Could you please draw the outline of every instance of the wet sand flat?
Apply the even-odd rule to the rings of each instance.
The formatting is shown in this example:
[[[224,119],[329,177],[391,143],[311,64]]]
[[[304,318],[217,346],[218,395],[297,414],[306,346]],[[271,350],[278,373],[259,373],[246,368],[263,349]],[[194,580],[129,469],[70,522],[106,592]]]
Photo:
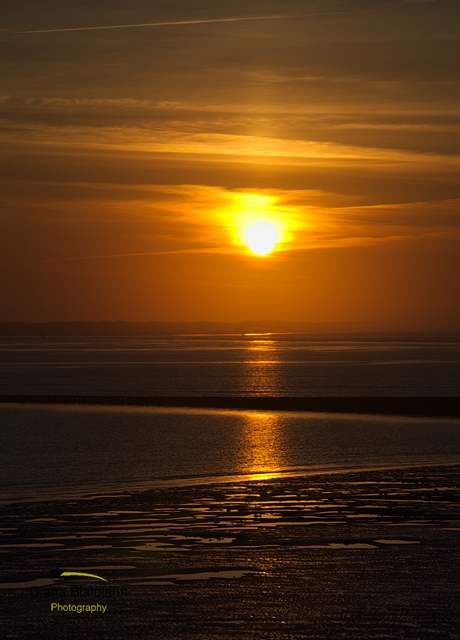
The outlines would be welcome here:
[[[433,417],[460,417],[460,396],[448,397],[405,397],[367,396],[303,397],[256,396],[173,396],[63,395],[40,395],[0,395],[0,403],[37,404],[59,404],[127,406],[140,406],[255,410],[365,414],[375,415]]]
[[[460,494],[460,465],[386,469],[203,485],[162,488],[134,493],[91,496],[79,500],[17,503],[1,506],[0,553],[0,599],[2,610],[2,638],[159,638],[163,639],[300,638],[413,638],[417,640],[460,637],[460,578],[459,574]],[[57,565],[62,571],[96,574],[107,581],[74,575],[58,579],[50,574]],[[62,607],[104,605],[106,611],[51,610],[53,603]]]

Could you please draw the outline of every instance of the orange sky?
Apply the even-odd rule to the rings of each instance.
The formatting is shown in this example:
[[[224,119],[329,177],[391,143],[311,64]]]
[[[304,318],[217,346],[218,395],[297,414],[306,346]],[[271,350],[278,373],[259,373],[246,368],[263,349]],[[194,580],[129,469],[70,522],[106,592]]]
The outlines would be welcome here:
[[[282,2],[225,0],[107,2],[103,0],[68,2],[6,0],[0,103],[1,167],[0,260],[0,321],[105,320],[284,320],[322,322],[375,322],[393,329],[458,329],[460,325],[460,145],[459,78],[460,6],[457,0],[286,0]],[[277,227],[280,241],[271,256],[255,257],[243,243],[244,228],[253,221],[269,221]]]

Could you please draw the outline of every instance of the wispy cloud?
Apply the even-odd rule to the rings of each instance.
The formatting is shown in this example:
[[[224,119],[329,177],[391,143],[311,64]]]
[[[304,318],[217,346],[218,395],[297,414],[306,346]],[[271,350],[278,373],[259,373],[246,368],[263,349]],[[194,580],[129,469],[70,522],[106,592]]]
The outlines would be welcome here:
[[[108,25],[51,29],[32,30],[17,32],[23,34],[56,33],[84,31],[93,31],[115,29],[124,29],[148,27],[176,26],[189,25],[209,24],[216,23],[226,23],[250,21],[287,19],[296,17],[300,14],[293,14],[277,15],[252,16],[192,20],[173,21],[130,24]]]
[[[198,125],[179,121],[139,127],[135,126],[83,126],[68,124],[61,126],[45,123],[17,123],[14,129],[10,128],[8,122],[4,123],[3,143],[21,147],[25,140],[30,148],[61,149],[115,151],[126,153],[171,154],[185,154],[191,156],[207,156],[224,161],[229,158],[237,158],[242,162],[252,162],[256,159],[265,165],[275,161],[285,165],[316,161],[359,162],[368,161],[388,163],[415,164],[432,168],[434,163],[447,163],[453,167],[460,165],[460,156],[418,152],[409,150],[366,146],[329,141],[319,141],[306,138],[284,137],[269,135],[256,135],[233,133],[220,133],[203,129]]]
[[[114,254],[92,255],[54,258],[42,259],[41,262],[66,262],[90,260],[109,259],[152,256],[171,255],[206,253],[234,253],[234,251],[227,248],[229,247],[220,247],[218,248],[205,248],[183,249],[164,251],[143,252],[135,253],[120,253]]]
[[[10,226],[20,225],[30,230],[30,251],[26,252],[29,260],[66,263],[97,260],[117,260],[153,257],[165,258],[183,255],[227,255],[240,256],[245,254],[244,229],[255,221],[263,220],[272,223],[279,231],[278,258],[283,259],[294,253],[326,248],[370,246],[410,240],[439,239],[460,239],[459,199],[434,202],[416,202],[357,206],[349,203],[351,197],[319,191],[271,189],[229,189],[204,185],[173,185],[49,184],[55,191],[59,191],[60,199],[53,201],[34,193],[40,185],[29,183],[27,190],[29,196],[14,196],[4,200],[10,213]],[[38,247],[33,230],[38,225],[42,231],[46,227],[54,240],[49,247],[45,241]],[[57,243],[55,236],[57,228],[63,235]],[[10,252],[5,245],[5,255]]]
[[[81,27],[74,27],[18,31],[19,34],[32,34],[55,33],[120,29],[173,26],[183,26],[222,23],[230,23],[250,21],[271,20],[280,20],[302,18],[349,13],[361,7],[361,2],[352,2],[347,6],[339,9],[335,6],[325,10],[317,11],[296,11],[288,13],[282,13],[253,16],[241,16],[233,17],[167,21],[156,22],[134,23],[110,25],[100,25]],[[399,4],[402,0],[374,0],[374,6],[393,4]],[[428,2],[433,0],[411,0],[414,1]]]

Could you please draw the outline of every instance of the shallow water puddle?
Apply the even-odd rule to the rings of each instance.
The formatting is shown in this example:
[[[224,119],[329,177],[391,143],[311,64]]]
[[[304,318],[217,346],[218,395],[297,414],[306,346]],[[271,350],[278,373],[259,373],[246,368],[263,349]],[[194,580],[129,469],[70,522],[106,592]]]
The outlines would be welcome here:
[[[53,547],[62,546],[62,544],[58,543],[48,543],[40,542],[38,543],[17,543],[5,544],[1,544],[0,547],[5,548],[22,548],[47,547]]]
[[[47,586],[50,585],[55,584],[55,580],[51,578],[40,578],[35,580],[29,581],[18,582],[6,583],[0,583],[0,589],[16,589]]]
[[[44,517],[42,518],[36,518],[22,521],[25,523],[45,522],[54,522],[58,520],[55,518],[48,518]]]
[[[170,540],[179,541],[177,540],[186,541],[197,541],[209,544],[210,543],[229,543],[236,539],[235,538],[217,537],[204,537],[198,536],[176,535],[165,535],[167,536],[160,536]]]
[[[329,544],[307,545],[303,545],[298,548],[324,549],[375,549],[379,548],[374,545],[367,543],[327,543]]]
[[[425,527],[432,526],[436,523],[430,520],[426,520],[426,521],[395,522],[389,522],[388,521],[387,526],[399,527],[406,526],[417,526],[417,527],[421,526]]]
[[[113,548],[113,545],[109,544],[98,544],[94,545],[78,546],[78,550],[101,549],[106,549]],[[71,552],[75,551],[75,547],[68,547],[56,551],[64,551]]]
[[[278,523],[274,526],[278,526],[284,524],[288,525],[293,524],[297,525],[299,524],[303,526],[308,525],[328,525],[343,524],[343,521],[339,520],[334,521],[332,520],[328,521],[324,520],[309,520],[309,521],[298,523]]]
[[[87,534],[61,535],[47,537],[35,538],[34,539],[39,541],[44,540],[50,540],[54,541],[63,540],[80,540],[85,541],[89,539],[91,540],[101,538],[106,536],[99,534],[91,534]]]
[[[128,569],[132,570],[137,569],[137,566],[131,565],[99,565],[83,566],[67,566],[65,570],[72,571],[88,571],[111,570],[124,570]]]
[[[380,544],[397,545],[403,545],[420,544],[420,541],[412,540],[407,540],[385,539],[377,539],[373,541]]]
[[[191,550],[185,547],[180,547],[176,546],[171,543],[163,542],[148,542],[141,545],[136,545],[125,547],[139,551],[156,551],[160,550],[163,551],[180,551]]]
[[[152,540],[137,540],[134,542],[142,542],[142,544],[130,545],[122,545],[128,548],[143,551],[153,551],[158,550],[173,551],[190,550],[191,547],[195,547],[201,545],[227,545],[232,543],[237,538],[231,537],[207,537],[197,536],[175,535],[166,535],[164,536],[159,536]]]
[[[243,570],[227,570],[209,571],[193,573],[183,573],[169,574],[157,576],[149,576],[148,579],[153,582],[139,582],[136,584],[157,584],[159,580],[171,579],[181,581],[196,580],[223,579],[237,579],[250,574],[261,573],[254,570],[249,570],[245,569]]]
[[[169,581],[162,581],[158,580],[160,581],[150,581],[146,582],[138,583],[138,585],[143,586],[158,586],[165,585],[178,587],[177,583]]]

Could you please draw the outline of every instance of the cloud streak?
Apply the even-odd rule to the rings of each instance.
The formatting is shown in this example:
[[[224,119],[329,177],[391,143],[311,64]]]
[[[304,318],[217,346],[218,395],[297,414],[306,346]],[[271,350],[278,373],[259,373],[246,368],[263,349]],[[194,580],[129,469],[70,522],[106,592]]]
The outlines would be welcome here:
[[[87,260],[119,258],[153,256],[162,255],[185,254],[216,253],[223,254],[221,253],[234,254],[234,250],[227,247],[222,247],[220,248],[204,248],[182,249],[162,251],[131,253],[110,254],[94,255],[67,257],[42,259],[36,260],[40,262],[63,262]]]
[[[285,259],[314,249],[384,245],[401,241],[460,240],[460,223],[458,216],[459,199],[368,205],[346,204],[354,198],[333,193],[305,190],[267,189],[263,190],[233,189],[203,185],[157,185],[81,184],[75,184],[81,197],[63,187],[56,203],[33,195],[9,198],[5,203],[11,212],[2,241],[5,259],[17,260],[9,234],[12,229],[28,229],[27,238],[22,239],[21,254],[29,262],[44,263],[64,263],[176,256],[178,260],[168,264],[179,264],[182,256],[243,256],[248,254],[242,231],[254,221],[265,220],[275,225],[280,233],[276,255]],[[37,246],[36,238],[41,229],[42,235],[51,239]],[[30,195],[38,185],[28,183],[27,191]],[[96,198],[87,194],[87,190],[100,190]],[[113,231],[108,237],[106,229],[110,227]],[[139,197],[150,193],[150,198]]]
[[[171,26],[192,25],[218,23],[226,23],[250,21],[265,20],[286,19],[300,17],[298,14],[256,16],[245,17],[225,18],[190,20],[163,22],[143,23],[131,24],[94,26],[39,30],[22,31],[17,33],[24,34],[56,33],[67,32],[87,31],[98,30],[119,29],[148,27]]]
[[[359,7],[361,3],[357,2],[343,9],[334,9],[327,11],[308,11],[283,14],[273,14],[257,16],[250,16],[189,20],[141,23],[76,27],[19,31],[16,33],[23,34],[31,34],[54,33],[86,31],[151,27],[168,26],[197,25],[202,24],[225,23],[265,20],[277,20],[338,14],[348,13]],[[397,5],[403,2],[431,2],[437,0],[375,0],[375,6],[393,4]]]

